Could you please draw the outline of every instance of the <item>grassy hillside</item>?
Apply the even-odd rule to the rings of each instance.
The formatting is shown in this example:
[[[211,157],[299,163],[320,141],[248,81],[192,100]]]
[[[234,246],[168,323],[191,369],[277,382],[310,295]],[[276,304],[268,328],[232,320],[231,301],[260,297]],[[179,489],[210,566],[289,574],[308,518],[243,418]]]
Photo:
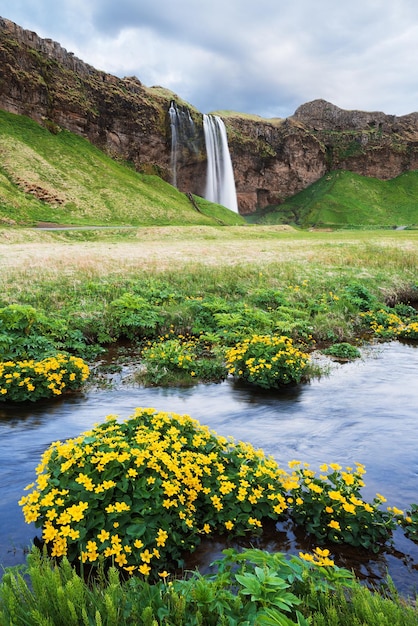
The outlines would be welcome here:
[[[252,216],[250,221],[266,224],[276,224],[285,223],[299,225],[303,227],[368,226],[386,227],[401,226],[412,226],[418,224],[418,171],[405,173],[394,179],[386,181],[364,177],[354,173],[345,171],[333,171],[277,207],[270,207]]]
[[[0,224],[32,225],[41,222],[78,225],[135,225],[236,224],[245,223],[241,217],[225,208],[196,197],[198,211],[185,195],[156,176],[139,174],[127,165],[112,160],[85,140],[69,132],[55,128],[51,132],[28,118],[0,111]]]

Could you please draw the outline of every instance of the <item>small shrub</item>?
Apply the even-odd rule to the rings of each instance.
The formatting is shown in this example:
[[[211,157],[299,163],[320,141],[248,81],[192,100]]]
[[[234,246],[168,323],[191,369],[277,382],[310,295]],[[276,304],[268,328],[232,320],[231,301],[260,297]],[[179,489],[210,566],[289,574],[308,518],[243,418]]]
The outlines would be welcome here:
[[[130,339],[138,337],[152,336],[163,320],[161,313],[158,307],[150,303],[140,295],[134,294],[128,292],[123,294],[118,298],[112,301],[109,306],[109,324],[116,336],[124,336]]]
[[[37,481],[26,489],[31,491],[20,500],[26,522],[43,528],[42,537],[52,557],[67,556],[72,563],[81,563],[93,568],[113,565],[130,574],[136,573],[157,580],[182,564],[185,552],[192,552],[204,536],[216,533],[236,536],[261,534],[264,519],[281,520],[291,519],[319,542],[344,543],[377,551],[389,537],[403,511],[393,508],[383,512],[379,506],[386,500],[378,494],[370,505],[361,498],[363,465],[343,470],[338,465],[322,466],[320,477],[297,461],[290,462],[291,473],[279,467],[275,461],[250,445],[221,437],[192,418],[148,409],[137,409],[129,419],[118,423],[116,416],[109,416],[105,422],[72,440],[54,442],[44,454],[37,470]],[[331,566],[328,554],[321,550],[310,559],[314,565]]]
[[[322,350],[323,354],[335,357],[338,359],[350,359],[360,358],[361,354],[358,348],[346,342],[337,343],[327,348]]]
[[[197,338],[183,336],[173,337],[167,336],[163,337],[160,341],[154,342],[143,349],[141,356],[144,369],[137,377],[140,381],[153,385],[178,384],[191,384],[195,381],[219,381],[226,377],[226,370],[220,351],[212,348],[209,344],[201,341]]]
[[[229,373],[236,377],[263,388],[267,389],[277,387],[281,385],[300,381],[308,363],[309,355],[304,353],[294,346],[291,338],[285,336],[263,335],[255,335],[231,348],[226,350],[226,362]]]
[[[222,298],[209,298],[202,301],[193,303],[192,308],[194,315],[192,326],[192,332],[196,334],[205,333],[215,333],[222,342],[226,345],[230,345],[244,339],[248,334],[261,333],[268,333],[273,330],[274,322],[271,312],[267,312],[261,308],[251,306],[245,302],[228,302]]]
[[[29,305],[13,304],[0,309],[0,359],[4,361],[30,359],[38,359],[53,355],[58,351],[69,351],[80,356],[84,354],[94,354],[94,350],[87,346],[81,330],[70,328],[67,321],[57,316],[51,318]]]
[[[286,297],[282,291],[276,289],[270,288],[265,288],[263,289],[257,289],[250,294],[250,301],[256,306],[263,308],[267,310],[274,310],[279,307],[288,305],[288,301]]]
[[[67,355],[62,353],[57,354],[39,361],[32,360],[0,362],[0,401],[20,402],[29,400],[34,401],[45,398],[49,398],[61,395],[67,391],[79,389],[89,376],[89,368],[81,358]]]
[[[393,306],[393,311],[403,319],[413,321],[418,317],[418,311],[413,306],[403,303],[398,303]]]
[[[365,312],[377,307],[378,306],[378,302],[376,297],[363,285],[359,283],[354,282],[346,286],[345,290],[347,299],[359,310]]]
[[[304,600],[312,593],[329,596],[329,591],[341,589],[354,593],[358,586],[349,571],[333,566],[325,566],[316,561],[310,562],[297,557],[251,549],[238,553],[233,549],[223,550],[223,556],[215,563],[216,569],[213,574],[202,575],[198,572],[191,572],[184,578],[168,578],[167,571],[154,585],[140,577],[132,577],[124,581],[115,567],[110,567],[106,573],[101,567],[97,576],[87,582],[78,574],[65,557],[58,562],[33,549],[27,558],[27,566],[20,571],[16,568],[6,570],[0,585],[0,623],[18,626],[33,626],[57,624],[76,626],[83,624],[122,626],[167,624],[189,626],[200,624],[207,626],[242,624],[279,624],[283,626],[308,626],[303,616],[310,604]]]

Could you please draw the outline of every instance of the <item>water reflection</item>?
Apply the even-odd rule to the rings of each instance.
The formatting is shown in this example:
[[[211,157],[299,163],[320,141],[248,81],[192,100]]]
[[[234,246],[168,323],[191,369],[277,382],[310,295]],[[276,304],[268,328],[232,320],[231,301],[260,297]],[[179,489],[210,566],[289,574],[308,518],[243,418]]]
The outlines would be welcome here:
[[[117,390],[96,391],[55,401],[26,406],[0,406],[0,563],[6,566],[24,562],[24,551],[38,530],[25,524],[17,501],[22,496],[24,487],[35,479],[35,468],[43,451],[55,440],[76,436],[111,413],[126,417],[132,414],[135,407],[147,407],[188,414],[220,433],[250,442],[273,456],[282,465],[295,458],[310,463],[314,470],[323,462],[337,462],[343,465],[351,465],[357,461],[365,464],[367,470],[364,496],[371,499],[376,492],[384,493],[390,504],[403,508],[418,500],[416,485],[418,470],[418,430],[416,426],[418,351],[415,347],[396,342],[370,348],[364,359],[336,367],[329,376],[305,385],[269,393],[227,381],[218,385],[201,385],[187,389],[143,389],[123,386]],[[397,531],[393,547],[377,557],[333,548],[336,560],[343,564],[355,564],[358,574],[372,580],[385,576],[387,566],[397,586],[408,594],[418,587],[418,547]],[[259,545],[274,549],[307,550],[306,540],[287,529],[284,540],[283,533],[267,533]],[[199,558],[203,566],[213,559],[220,546],[213,542],[209,551],[209,544],[203,544],[191,565]]]

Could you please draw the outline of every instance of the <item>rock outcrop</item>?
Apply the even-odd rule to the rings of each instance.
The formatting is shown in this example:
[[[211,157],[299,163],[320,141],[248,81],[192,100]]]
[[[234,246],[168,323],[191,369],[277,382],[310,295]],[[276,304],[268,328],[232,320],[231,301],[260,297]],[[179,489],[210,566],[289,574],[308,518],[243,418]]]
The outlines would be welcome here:
[[[0,18],[0,107],[10,112],[26,115],[43,124],[53,132],[63,128],[82,135],[111,156],[131,162],[139,171],[155,173],[171,183],[171,136],[168,110],[172,100],[189,109],[196,129],[192,150],[185,144],[178,153],[176,182],[180,190],[202,195],[204,187],[206,166],[201,114],[170,91],[159,87],[145,87],[136,77],[118,78],[98,70],[80,60],[50,39],[43,39],[8,20]],[[269,120],[237,113],[224,116],[235,177],[240,214],[249,214],[259,208],[280,203],[317,180],[332,169],[345,169],[364,175],[385,179],[392,178],[406,171],[418,169],[418,113],[397,117],[378,112],[345,111],[321,99],[299,106],[294,115],[284,120],[276,119]]]

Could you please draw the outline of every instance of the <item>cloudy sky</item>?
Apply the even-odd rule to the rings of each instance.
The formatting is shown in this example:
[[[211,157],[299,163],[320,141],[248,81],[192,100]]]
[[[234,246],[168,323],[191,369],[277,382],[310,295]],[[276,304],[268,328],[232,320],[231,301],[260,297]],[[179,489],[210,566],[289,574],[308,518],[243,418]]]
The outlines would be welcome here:
[[[321,97],[342,108],[384,112],[397,115],[418,111],[418,0],[105,0],[1,0],[0,15],[42,36],[57,41],[70,52],[97,68],[121,77],[135,75],[147,86],[160,85],[170,89],[204,113],[219,110],[234,110],[269,117],[288,117],[301,104]]]

